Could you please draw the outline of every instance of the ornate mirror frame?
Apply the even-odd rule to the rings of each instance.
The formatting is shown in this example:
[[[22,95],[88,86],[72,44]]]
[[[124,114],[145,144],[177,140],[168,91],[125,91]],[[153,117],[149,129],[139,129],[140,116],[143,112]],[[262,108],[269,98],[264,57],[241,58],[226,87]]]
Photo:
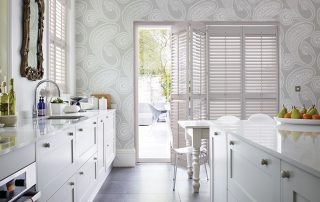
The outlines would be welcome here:
[[[43,40],[44,20],[44,13],[45,9],[44,0],[34,0],[37,4],[38,8],[38,20],[37,43],[37,67],[34,67],[28,66],[28,59],[29,47],[30,35],[29,30],[30,32],[30,0],[24,0],[23,7],[23,34],[21,52],[21,58],[20,73],[22,77],[26,77],[29,81],[30,80],[34,81],[42,79],[44,74],[43,63],[43,55],[42,44]]]

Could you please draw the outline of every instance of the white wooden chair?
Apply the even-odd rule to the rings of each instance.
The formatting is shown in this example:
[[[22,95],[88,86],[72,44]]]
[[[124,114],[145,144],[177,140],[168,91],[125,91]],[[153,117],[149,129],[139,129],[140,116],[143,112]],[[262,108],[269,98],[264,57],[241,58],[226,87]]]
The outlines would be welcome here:
[[[176,180],[177,170],[177,161],[179,157],[179,156],[183,155],[192,154],[193,148],[191,147],[185,147],[175,148],[173,144],[173,134],[171,128],[171,124],[170,113],[168,113],[166,120],[170,137],[170,145],[172,150],[175,154],[174,170],[173,183],[173,191],[175,191]],[[207,153],[204,148],[200,148],[200,160],[200,164],[204,164],[207,180],[209,179],[208,176],[206,165],[207,162],[208,164],[208,160]],[[201,161],[201,158],[202,159],[204,160]]]
[[[250,116],[249,115],[248,121],[254,122],[257,123],[274,123],[275,121],[274,122],[273,118],[266,114],[256,113],[258,114],[254,114]]]
[[[238,117],[231,115],[224,115],[226,116],[222,116],[217,119],[218,121],[225,122],[236,122],[240,120]]]

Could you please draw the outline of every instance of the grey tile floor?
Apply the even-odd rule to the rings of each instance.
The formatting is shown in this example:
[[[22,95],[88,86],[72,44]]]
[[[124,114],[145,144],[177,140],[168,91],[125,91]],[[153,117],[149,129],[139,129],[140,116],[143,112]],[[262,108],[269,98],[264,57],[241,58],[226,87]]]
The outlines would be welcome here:
[[[97,202],[179,202],[177,201],[186,202],[210,202],[210,187],[209,182],[206,180],[204,168],[205,167],[201,166],[200,183],[200,192],[196,194],[193,192],[192,179],[188,179],[185,167],[178,167],[176,191],[172,190],[173,183],[172,179],[173,175],[173,166],[170,164],[139,164],[133,168],[113,168],[110,174],[98,193],[94,201]]]

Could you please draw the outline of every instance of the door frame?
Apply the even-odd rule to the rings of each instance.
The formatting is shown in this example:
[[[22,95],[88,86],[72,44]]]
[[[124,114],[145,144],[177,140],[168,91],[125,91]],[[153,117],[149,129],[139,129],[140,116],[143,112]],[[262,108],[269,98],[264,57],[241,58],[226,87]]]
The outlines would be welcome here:
[[[137,69],[138,61],[138,47],[137,47],[139,43],[138,40],[138,29],[142,27],[170,27],[175,23],[172,21],[159,21],[155,22],[145,21],[134,21],[133,24],[133,52],[134,50],[133,56],[134,54],[133,63],[133,72],[134,80],[133,78],[134,96],[134,141],[136,157],[136,163],[167,163],[171,162],[171,157],[170,155],[169,159],[163,158],[139,158],[139,135],[138,114],[138,97],[139,93],[138,88],[138,73]],[[171,156],[171,151],[170,154]]]

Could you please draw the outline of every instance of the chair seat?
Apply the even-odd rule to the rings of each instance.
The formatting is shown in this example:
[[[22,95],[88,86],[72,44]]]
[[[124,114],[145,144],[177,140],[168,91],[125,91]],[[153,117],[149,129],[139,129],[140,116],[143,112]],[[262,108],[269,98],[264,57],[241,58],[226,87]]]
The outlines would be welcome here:
[[[178,154],[185,154],[192,153],[192,149],[193,151],[192,147],[180,147],[182,148],[178,148],[172,149]]]

